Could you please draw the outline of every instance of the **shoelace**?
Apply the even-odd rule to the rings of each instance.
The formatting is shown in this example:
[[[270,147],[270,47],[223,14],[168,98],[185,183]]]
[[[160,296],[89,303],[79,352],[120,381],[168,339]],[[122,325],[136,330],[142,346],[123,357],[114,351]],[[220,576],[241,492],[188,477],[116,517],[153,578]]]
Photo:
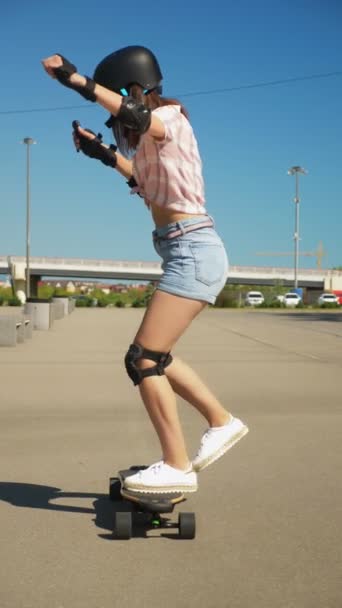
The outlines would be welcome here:
[[[211,426],[204,434],[201,441],[201,446],[205,443],[206,439],[212,435],[215,432]],[[222,430],[224,427],[225,426],[222,426]],[[221,428],[220,426],[219,428]]]
[[[210,427],[204,434],[201,440],[201,446],[205,443],[206,439],[212,434],[211,429]]]
[[[160,470],[164,463],[164,461],[160,461],[158,462],[153,464],[147,469],[140,471],[140,476],[145,472],[148,470],[149,472],[151,471],[154,475],[158,474]]]

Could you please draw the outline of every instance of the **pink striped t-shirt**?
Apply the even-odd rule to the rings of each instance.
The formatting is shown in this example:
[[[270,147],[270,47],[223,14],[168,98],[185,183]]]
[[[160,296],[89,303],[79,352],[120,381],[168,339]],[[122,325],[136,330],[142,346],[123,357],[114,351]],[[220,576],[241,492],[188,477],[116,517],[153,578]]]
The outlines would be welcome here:
[[[169,105],[157,108],[152,112],[162,121],[165,128],[165,137],[163,141],[157,141],[147,133],[141,137],[136,153],[133,159],[133,176],[139,186],[135,189],[144,199],[148,207],[152,202],[162,207],[190,214],[203,214],[205,202],[202,172],[202,164],[193,130],[189,122],[182,113],[179,105]]]

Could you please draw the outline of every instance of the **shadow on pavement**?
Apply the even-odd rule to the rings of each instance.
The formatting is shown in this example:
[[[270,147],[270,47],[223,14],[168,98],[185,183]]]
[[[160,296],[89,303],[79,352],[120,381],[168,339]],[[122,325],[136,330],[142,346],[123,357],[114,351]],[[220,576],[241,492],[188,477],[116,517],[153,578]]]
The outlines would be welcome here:
[[[291,312],[282,312],[281,315],[282,316],[293,319],[303,321],[323,321],[338,322],[342,322],[342,312],[337,312],[332,313],[326,312],[318,312],[320,311],[310,313],[297,311]],[[269,314],[272,314],[279,317],[279,314],[270,312]]]
[[[114,519],[116,511],[132,511],[132,505],[124,501],[114,501],[110,500],[108,495],[104,494],[76,492],[64,492],[59,488],[48,486],[34,484],[11,482],[0,482],[0,500],[4,501],[14,506],[26,508],[43,509],[68,513],[92,514],[96,517],[92,520],[97,528],[111,532],[103,534],[99,534],[99,537],[108,540],[116,540],[114,532]],[[62,501],[67,503],[67,499],[83,499],[94,499],[93,508],[76,506],[65,504],[59,504],[51,501]],[[143,518],[137,516],[134,532],[134,538],[157,538],[153,536],[147,536],[146,532],[146,528],[143,524]],[[163,534],[161,535],[169,538],[178,539],[176,535]]]
[[[115,504],[109,500],[108,496],[104,494],[73,492],[64,492],[59,488],[48,486],[32,484],[11,482],[0,482],[0,499],[14,506],[39,509],[43,509],[73,513],[83,513],[94,514],[95,518],[94,522],[97,527],[109,530],[113,529],[113,514],[115,510]],[[49,501],[70,499],[94,498],[93,508],[54,503]]]

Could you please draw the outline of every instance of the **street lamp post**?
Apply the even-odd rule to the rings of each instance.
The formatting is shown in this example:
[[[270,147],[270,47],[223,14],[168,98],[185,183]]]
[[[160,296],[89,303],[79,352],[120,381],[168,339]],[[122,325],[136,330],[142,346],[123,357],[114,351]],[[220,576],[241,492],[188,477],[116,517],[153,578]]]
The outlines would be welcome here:
[[[26,301],[30,296],[30,145],[37,143],[31,137],[27,137],[21,142],[27,145],[26,168]]]
[[[297,289],[298,287],[298,278],[299,256],[299,205],[300,201],[299,194],[299,174],[307,174],[307,171],[303,168],[299,166],[292,166],[288,171],[288,175],[295,175],[296,182],[295,183],[295,195],[294,199],[295,207],[295,221],[294,244],[294,288]]]

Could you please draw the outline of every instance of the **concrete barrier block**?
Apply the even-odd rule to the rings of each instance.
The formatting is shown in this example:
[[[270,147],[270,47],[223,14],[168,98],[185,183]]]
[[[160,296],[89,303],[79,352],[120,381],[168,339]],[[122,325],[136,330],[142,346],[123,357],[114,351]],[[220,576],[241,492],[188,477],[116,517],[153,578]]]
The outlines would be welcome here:
[[[24,314],[32,315],[33,325],[33,329],[38,330],[46,330],[50,329],[53,323],[53,314],[51,305],[50,300],[44,300],[36,298],[29,298],[25,304],[24,310]]]
[[[16,321],[16,331],[17,343],[24,343],[25,339],[25,326],[24,319],[22,318],[17,318]]]
[[[65,307],[63,301],[60,300],[62,299],[57,298],[53,298],[52,303],[53,310],[54,320],[60,320],[64,318],[65,312]]]
[[[25,340],[30,339],[32,338],[33,332],[33,327],[32,316],[31,318],[26,314],[23,318],[24,326]]]
[[[64,316],[67,316],[69,313],[69,304],[70,298],[65,296],[55,296],[52,298],[53,302],[58,302],[63,304],[64,310]]]
[[[71,298],[69,298],[69,302],[68,309],[70,315],[74,310],[75,308],[75,299]]]
[[[16,346],[17,342],[17,318],[13,316],[0,316],[0,346]]]

